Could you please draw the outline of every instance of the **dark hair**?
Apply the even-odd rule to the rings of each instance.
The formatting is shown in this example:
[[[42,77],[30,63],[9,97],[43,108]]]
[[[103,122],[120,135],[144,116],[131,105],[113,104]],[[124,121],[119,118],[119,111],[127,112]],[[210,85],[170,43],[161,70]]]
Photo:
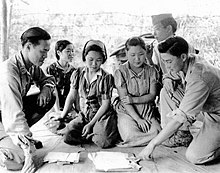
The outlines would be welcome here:
[[[107,59],[107,53],[105,45],[101,41],[97,40],[89,40],[89,42],[88,40],[84,46],[82,53],[82,61],[85,62],[86,60],[86,58],[85,58],[87,54],[91,51],[95,51],[101,53],[101,54],[103,58],[103,62],[101,63],[105,64],[104,63]]]
[[[175,19],[171,17],[167,18],[166,18],[162,20],[161,21],[161,25],[162,23],[163,27],[167,27],[167,26],[171,25],[173,33],[175,33],[177,29],[177,23]]]
[[[132,46],[139,46],[137,45],[141,46],[145,51],[146,49],[144,40],[140,37],[131,37],[133,38],[129,38],[126,42],[125,45],[125,49],[128,51],[131,45]]]
[[[43,29],[39,27],[34,27],[30,28],[27,30],[22,34],[20,39],[21,39],[22,48],[27,42],[30,42],[35,45],[38,45],[39,44],[39,40],[50,40],[51,38],[50,34],[46,31]]]
[[[68,45],[72,44],[70,41],[66,40],[60,40],[56,42],[55,49],[55,54],[58,61],[60,58],[58,54],[57,55],[57,51],[63,51]]]
[[[179,57],[180,57],[182,53],[183,55],[183,53],[188,54],[188,51],[189,47],[187,41],[181,37],[177,36],[176,36],[169,38],[162,42],[158,45],[158,49],[160,53],[168,53],[174,56]]]

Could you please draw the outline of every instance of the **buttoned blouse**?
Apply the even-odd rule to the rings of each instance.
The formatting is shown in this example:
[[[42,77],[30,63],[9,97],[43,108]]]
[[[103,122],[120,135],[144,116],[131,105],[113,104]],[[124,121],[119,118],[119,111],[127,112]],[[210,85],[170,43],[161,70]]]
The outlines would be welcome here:
[[[127,62],[123,64],[115,71],[115,76],[114,74],[116,88],[122,89],[126,92],[124,96],[128,96],[139,97],[150,93],[150,89],[151,85],[157,84],[158,80],[156,69],[149,65],[144,63],[144,65],[143,69],[139,74],[135,74],[131,69],[129,65],[129,62]],[[150,103],[148,104],[144,103],[142,104],[135,104],[136,109],[139,113],[140,115],[145,116],[149,110]],[[119,104],[121,104],[120,109],[121,109],[125,112],[126,112],[124,108],[122,103]],[[155,104],[153,102],[153,100],[151,104]]]
[[[97,72],[95,77],[89,83],[86,77],[88,72],[88,68],[86,67],[81,67],[76,70],[73,73],[71,77],[71,88],[78,90],[78,92],[80,100],[80,108],[83,113],[87,115],[89,112],[87,111],[91,111],[96,112],[100,107],[102,103],[102,100],[111,99],[113,87],[114,87],[114,79],[112,75],[105,71],[101,68],[100,71]],[[93,117],[89,117],[90,119]]]

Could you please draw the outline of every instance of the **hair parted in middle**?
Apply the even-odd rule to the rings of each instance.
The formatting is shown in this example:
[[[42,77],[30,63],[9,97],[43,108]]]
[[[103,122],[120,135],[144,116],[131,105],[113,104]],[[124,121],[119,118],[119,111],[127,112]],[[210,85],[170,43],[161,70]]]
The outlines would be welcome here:
[[[128,39],[125,44],[125,49],[128,51],[131,45],[132,46],[139,46],[137,45],[141,46],[145,51],[146,49],[146,48],[144,40],[140,37],[132,37]]]

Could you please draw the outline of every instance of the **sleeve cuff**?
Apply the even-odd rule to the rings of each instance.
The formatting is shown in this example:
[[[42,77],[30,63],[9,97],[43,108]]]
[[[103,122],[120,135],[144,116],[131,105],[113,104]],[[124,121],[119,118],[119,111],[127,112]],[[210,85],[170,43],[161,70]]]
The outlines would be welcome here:
[[[172,113],[171,117],[176,120],[180,123],[184,123],[187,122],[187,117],[185,113],[181,110],[179,109],[175,109],[177,110],[172,111]]]
[[[44,87],[48,87],[52,90],[50,91],[53,92],[55,88],[56,87],[52,84],[45,84]]]

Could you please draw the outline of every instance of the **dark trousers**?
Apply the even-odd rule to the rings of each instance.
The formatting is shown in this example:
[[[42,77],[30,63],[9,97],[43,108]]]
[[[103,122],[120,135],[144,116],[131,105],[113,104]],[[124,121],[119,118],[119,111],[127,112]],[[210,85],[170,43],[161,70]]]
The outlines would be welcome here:
[[[79,114],[71,121],[67,124],[67,127],[69,131],[64,135],[64,142],[71,145],[83,144],[83,143],[93,141],[98,147],[103,148],[109,148],[115,146],[116,142],[120,139],[117,127],[117,117],[114,110],[113,109],[109,109],[95,124],[92,131],[93,135],[90,140],[86,140],[86,139],[81,137],[82,131],[84,126],[89,122],[85,120],[85,118],[83,114]]]
[[[37,103],[37,98],[39,94],[39,93],[31,95],[30,95],[23,98],[23,111],[27,120],[27,122],[29,126],[30,127],[40,120],[53,106],[55,102],[56,98],[55,95],[52,95],[51,99],[48,104],[44,107],[39,106]]]

